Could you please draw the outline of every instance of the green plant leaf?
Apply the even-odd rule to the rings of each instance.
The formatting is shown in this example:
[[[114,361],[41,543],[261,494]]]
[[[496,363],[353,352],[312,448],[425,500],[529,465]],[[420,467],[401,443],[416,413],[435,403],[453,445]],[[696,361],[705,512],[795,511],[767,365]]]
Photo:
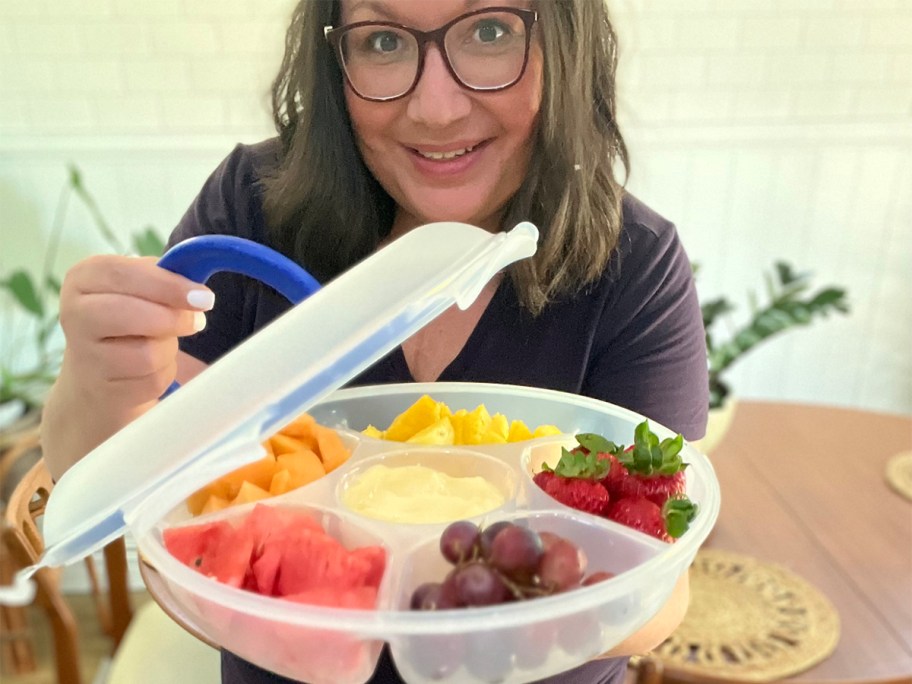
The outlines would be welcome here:
[[[819,292],[812,298],[808,304],[812,311],[826,314],[831,308],[844,313],[849,313],[849,307],[846,301],[846,291],[841,288],[830,287]]]
[[[723,298],[717,298],[706,302],[701,305],[701,311],[705,327],[711,325],[717,318],[732,311],[734,307],[729,301]]]
[[[28,312],[33,315],[40,318],[44,316],[45,312],[44,306],[33,280],[30,274],[23,270],[17,270],[11,274],[9,278],[0,282],[0,284],[8,290],[19,305]]]
[[[136,253],[141,256],[160,256],[164,253],[165,247],[165,243],[152,226],[148,226],[142,231],[133,235],[133,246]]]
[[[81,172],[75,164],[70,163],[67,168],[69,172],[69,184],[74,189],[82,188],[82,179]]]
[[[59,297],[60,291],[62,286],[60,281],[52,274],[48,274],[45,280],[45,287]]]
[[[776,274],[777,274],[779,282],[784,286],[789,285],[795,282],[807,280],[807,274],[796,274],[791,266],[788,262],[778,261],[775,265]]]
[[[72,189],[82,202],[91,215],[96,228],[100,235],[116,253],[123,254],[127,251],[103,216],[94,198],[85,187],[82,181],[81,171],[73,164],[69,164],[70,184]]]

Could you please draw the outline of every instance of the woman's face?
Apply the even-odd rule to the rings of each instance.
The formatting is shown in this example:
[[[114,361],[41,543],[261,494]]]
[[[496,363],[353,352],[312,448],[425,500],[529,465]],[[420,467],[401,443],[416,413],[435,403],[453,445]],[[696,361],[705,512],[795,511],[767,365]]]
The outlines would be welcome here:
[[[361,154],[370,170],[399,206],[395,232],[433,221],[448,220],[464,221],[494,231],[499,230],[500,210],[519,188],[528,169],[534,131],[542,97],[543,54],[534,33],[526,68],[520,82],[500,92],[472,92],[456,83],[436,46],[428,45],[423,70],[414,91],[401,99],[385,102],[365,101],[346,86],[347,105]],[[342,0],[342,24],[364,21],[390,21],[428,32],[467,12],[490,6],[527,7],[529,3],[513,0]]]

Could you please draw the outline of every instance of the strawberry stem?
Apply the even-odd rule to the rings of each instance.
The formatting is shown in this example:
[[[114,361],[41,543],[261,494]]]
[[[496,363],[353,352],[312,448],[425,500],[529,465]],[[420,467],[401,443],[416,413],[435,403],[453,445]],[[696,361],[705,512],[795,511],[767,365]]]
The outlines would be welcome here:
[[[682,536],[688,529],[690,524],[696,516],[698,511],[698,505],[689,500],[686,496],[681,496],[668,499],[663,506],[662,512],[668,535],[676,539]]]

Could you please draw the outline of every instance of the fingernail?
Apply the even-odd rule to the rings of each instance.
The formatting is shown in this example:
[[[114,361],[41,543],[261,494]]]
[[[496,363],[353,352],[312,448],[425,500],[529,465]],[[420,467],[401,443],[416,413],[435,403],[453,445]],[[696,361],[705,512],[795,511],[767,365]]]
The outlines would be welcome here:
[[[205,314],[202,312],[195,312],[194,315],[194,323],[193,321],[194,330],[198,332],[203,330],[206,326],[207,322]]]
[[[193,307],[206,311],[212,309],[214,305],[215,296],[213,292],[209,290],[191,290],[187,296],[188,303]]]

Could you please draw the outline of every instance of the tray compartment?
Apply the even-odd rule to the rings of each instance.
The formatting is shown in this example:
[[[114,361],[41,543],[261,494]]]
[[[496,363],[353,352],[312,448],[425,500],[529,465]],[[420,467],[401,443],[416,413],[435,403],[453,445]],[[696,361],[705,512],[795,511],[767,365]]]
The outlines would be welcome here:
[[[368,621],[377,611],[328,608],[266,596],[223,584],[186,566],[168,552],[162,539],[160,526],[137,539],[140,550],[158,572],[165,590],[207,638],[228,650],[267,669],[291,678],[316,684],[358,684],[367,680],[375,667],[384,641],[351,628],[359,619]],[[378,593],[377,610],[382,610],[389,602],[391,578],[395,575],[396,553],[384,539],[355,517],[325,507],[294,505],[276,498],[260,504],[307,514],[319,524],[327,534],[349,549],[377,545],[386,550],[386,566]],[[239,523],[250,513],[253,505],[246,505],[185,522],[190,525],[221,519]]]
[[[501,460],[466,447],[425,447],[421,445],[398,445],[395,449],[360,460],[348,468],[336,485],[335,500],[343,509],[386,525],[444,525],[459,519],[480,519],[494,515],[499,511],[515,509],[519,477],[515,467]],[[395,513],[382,511],[378,504],[369,500],[385,498],[386,492],[366,490],[362,484],[362,477],[374,468],[407,469],[415,466],[422,467],[452,478],[481,478],[490,488],[487,495],[500,497],[501,503],[478,508],[468,514],[458,511],[459,497],[455,496],[448,500],[435,496],[418,486],[413,488],[401,480],[398,484],[399,496],[389,497],[400,508],[414,507],[418,511],[416,519],[404,510]],[[360,511],[349,507],[349,497],[355,497],[376,509]],[[402,469],[400,473],[410,472]]]
[[[618,644],[657,612],[668,592],[648,592],[637,580],[635,568],[654,561],[666,546],[637,533],[590,516],[580,516],[569,510],[523,511],[490,518],[489,523],[503,519],[529,526],[538,531],[551,531],[575,543],[587,554],[587,574],[600,569],[617,575],[610,580],[557,595],[488,607],[421,612],[413,611],[427,620],[427,628],[394,638],[391,648],[398,667],[408,682],[450,681],[455,682],[529,682],[575,667]],[[407,611],[412,591],[424,582],[440,582],[452,567],[439,553],[439,535],[431,535],[404,554],[396,592],[396,607]]]

